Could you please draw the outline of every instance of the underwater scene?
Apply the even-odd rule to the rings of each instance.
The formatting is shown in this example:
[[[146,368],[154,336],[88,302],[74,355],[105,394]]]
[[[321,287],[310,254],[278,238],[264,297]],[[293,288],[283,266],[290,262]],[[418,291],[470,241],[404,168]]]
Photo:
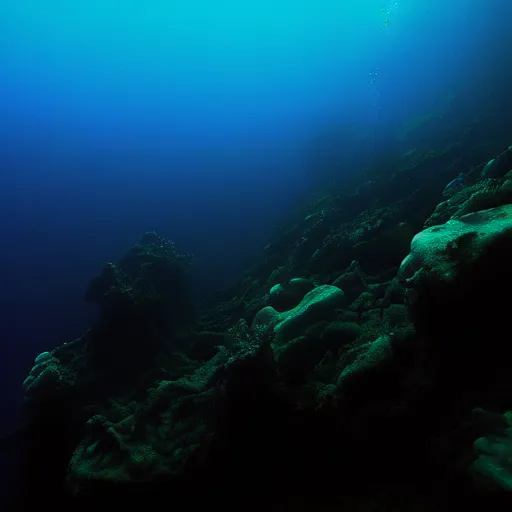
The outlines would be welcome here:
[[[466,510],[512,510],[512,0],[146,0],[3,0],[0,4],[0,264],[0,339],[3,351],[0,403],[0,510],[6,512],[120,510],[197,510],[307,512],[424,512]]]

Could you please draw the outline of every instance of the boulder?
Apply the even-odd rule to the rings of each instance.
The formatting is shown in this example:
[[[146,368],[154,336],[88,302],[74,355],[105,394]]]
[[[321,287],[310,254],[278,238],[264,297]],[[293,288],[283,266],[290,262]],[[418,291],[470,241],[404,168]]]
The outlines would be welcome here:
[[[403,260],[399,270],[398,277],[407,289],[407,302],[416,326],[426,334],[437,333],[437,338],[442,333],[445,338],[451,333],[460,338],[465,334],[475,337],[477,331],[488,339],[491,331],[498,333],[508,313],[508,302],[502,298],[512,283],[512,270],[510,264],[512,257],[512,204],[498,207],[469,214],[437,226],[433,226],[417,234],[412,241],[410,254]]]
[[[365,276],[356,260],[353,260],[352,262],[345,272],[333,281],[332,285],[337,287],[343,290],[347,298],[347,302],[352,302],[362,293],[366,290],[367,286],[365,280]]]
[[[271,288],[269,300],[271,306],[277,311],[284,311],[289,310],[297,306],[308,292],[312,290],[315,286],[311,280],[303,278],[294,278],[283,284],[277,284]]]
[[[336,309],[344,305],[345,299],[343,291],[334,286],[328,285],[321,285],[308,292],[297,306],[290,310],[279,313],[272,306],[268,306],[259,311],[253,321],[252,330],[261,329],[262,326],[273,327],[275,335],[274,343],[278,345],[285,343],[296,337],[300,336],[304,331],[317,322],[332,320],[336,313]]]
[[[489,484],[507,491],[512,491],[512,425],[510,412],[502,414],[486,411],[478,408],[473,411],[473,423],[483,428],[486,432],[474,442],[473,447],[475,458],[470,469],[477,483]]]
[[[49,352],[43,352],[36,357],[34,364],[28,375],[22,385],[25,401],[39,398],[48,394],[55,394],[61,389],[72,385],[74,380],[71,371],[64,367],[61,363],[59,359]]]
[[[402,261],[398,276],[410,287],[418,286],[422,280],[431,279],[448,282],[455,280],[462,268],[475,261],[501,240],[512,237],[512,204],[468,214],[457,220],[450,220],[443,225],[430,227],[419,233],[413,238],[409,255]]]
[[[498,156],[490,160],[485,166],[481,173],[481,179],[492,178],[502,176],[512,169],[512,146],[509,146],[505,151]]]

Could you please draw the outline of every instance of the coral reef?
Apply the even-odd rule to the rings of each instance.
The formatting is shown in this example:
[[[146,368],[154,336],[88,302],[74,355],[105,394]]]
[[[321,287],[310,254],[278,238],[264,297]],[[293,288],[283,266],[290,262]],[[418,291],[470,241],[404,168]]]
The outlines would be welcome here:
[[[508,338],[509,290],[512,285],[512,178],[509,171],[510,148],[486,165],[461,156],[459,142],[438,152],[412,151],[403,157],[394,173],[376,174],[351,189],[333,191],[317,198],[279,227],[257,263],[241,280],[222,291],[220,303],[196,313],[188,295],[187,272],[192,256],[178,254],[173,243],[149,232],[116,263],[108,263],[86,291],[86,299],[99,305],[98,321],[79,338],[38,356],[24,384],[27,457],[21,511],[41,502],[51,502],[54,510],[89,510],[112,502],[119,508],[185,504],[190,507],[222,505],[223,509],[376,510],[448,510],[484,506],[498,511],[512,504],[511,436],[512,382],[508,365],[512,352]],[[446,183],[467,167],[463,185],[447,198],[443,196]]]

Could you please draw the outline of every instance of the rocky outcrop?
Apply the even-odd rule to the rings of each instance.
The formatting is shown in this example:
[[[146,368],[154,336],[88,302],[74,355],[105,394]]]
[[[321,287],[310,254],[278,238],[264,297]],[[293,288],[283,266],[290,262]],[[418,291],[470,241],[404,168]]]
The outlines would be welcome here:
[[[498,491],[511,491],[510,446],[510,424],[496,412],[470,414],[471,408],[506,412],[510,408],[512,389],[509,363],[512,359],[512,348],[507,335],[510,304],[508,292],[512,286],[512,204],[501,206],[468,214],[439,225],[430,227],[416,235],[411,244],[411,251],[400,266],[399,277],[406,287],[408,304],[416,329],[424,337],[429,355],[428,365],[435,374],[433,381],[439,397],[438,406],[446,410],[445,414],[466,423],[468,431],[452,436],[452,446],[459,454],[455,457],[465,461],[465,470],[476,482],[476,488]]]
[[[474,442],[473,447],[476,457],[471,466],[477,485],[486,485],[512,492],[512,414],[509,410],[503,414],[495,413],[478,408],[473,411],[473,421],[475,428],[480,430],[483,434]]]
[[[482,313],[494,311],[498,315],[504,311],[503,300],[498,290],[506,289],[512,282],[512,272],[508,263],[512,257],[512,204],[472,213],[438,226],[430,227],[416,235],[411,244],[411,252],[403,261],[400,267],[399,276],[408,289],[408,299],[418,325],[425,332],[434,332],[451,324],[486,323],[489,318],[482,317]],[[450,321],[450,315],[460,314],[465,316],[464,322]],[[476,316],[468,318],[468,312],[473,312]]]
[[[236,509],[286,503],[294,505],[323,496],[350,510],[380,509],[429,510],[464,508],[482,496],[486,506],[510,488],[510,424],[506,411],[512,410],[511,347],[507,337],[510,302],[506,295],[512,284],[512,210],[507,173],[467,185],[437,207],[445,180],[426,191],[411,193],[407,175],[420,182],[412,167],[400,170],[390,181],[406,187],[410,195],[386,206],[373,182],[340,199],[324,200],[265,250],[264,262],[251,270],[227,299],[196,322],[185,285],[189,256],[177,254],[174,244],[150,233],[118,262],[108,264],[88,288],[87,299],[99,305],[99,320],[82,337],[39,356],[24,384],[29,423],[28,453],[36,454],[33,465],[26,464],[28,493],[47,503],[61,492],[69,500],[60,510],[87,510],[115,500],[117,508],[157,507],[171,499],[195,508],[219,503]],[[433,170],[432,161],[425,155],[414,168]],[[423,225],[426,210],[433,213],[424,230],[411,237]],[[280,259],[276,246],[287,253]],[[414,210],[413,221],[403,217]]]
[[[260,311],[253,320],[253,329],[258,329],[263,326],[272,329],[275,337],[275,344],[283,344],[304,332],[314,324],[319,322],[334,319],[336,312],[336,308],[344,305],[344,294],[342,290],[337,287],[326,285],[322,285],[308,292],[296,307],[278,314],[272,306],[268,306]]]
[[[286,282],[274,285],[270,290],[269,295],[269,304],[277,311],[284,311],[289,310],[297,306],[308,292],[309,292],[316,286],[310,279],[300,278],[293,278]]]

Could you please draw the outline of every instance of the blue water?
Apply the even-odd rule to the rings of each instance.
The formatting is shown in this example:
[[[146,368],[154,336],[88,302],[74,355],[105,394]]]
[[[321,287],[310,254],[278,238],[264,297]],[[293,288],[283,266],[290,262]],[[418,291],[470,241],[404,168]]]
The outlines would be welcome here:
[[[244,0],[135,1],[3,0],[0,4],[0,194],[1,243],[0,338],[3,345],[1,427],[8,427],[20,398],[19,387],[36,354],[80,334],[95,314],[82,302],[86,286],[105,261],[118,259],[146,230],[153,229],[176,242],[180,252],[195,252],[197,259],[192,278],[196,296],[203,297],[236,278],[258,258],[271,230],[297,200],[324,182],[347,180],[391,150],[406,151],[413,148],[401,147],[399,133],[422,118],[442,111],[448,123],[470,111],[505,100],[512,80],[505,75],[509,42],[507,31],[512,8],[510,0],[292,0]]]

